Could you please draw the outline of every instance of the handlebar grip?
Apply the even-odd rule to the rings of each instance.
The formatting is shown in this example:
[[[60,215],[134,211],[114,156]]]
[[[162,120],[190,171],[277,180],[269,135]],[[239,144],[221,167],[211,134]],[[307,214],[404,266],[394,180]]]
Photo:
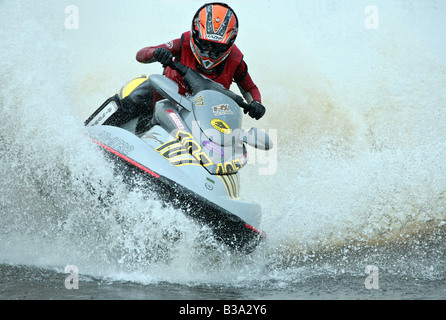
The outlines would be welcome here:
[[[243,109],[244,113],[245,113],[249,112],[250,108],[250,105],[244,101],[244,100],[241,96],[234,94],[235,95],[235,99],[234,99],[239,106]]]
[[[185,82],[188,87],[193,89],[193,81],[189,81],[195,77],[201,80],[206,79],[205,81],[214,83],[213,81],[204,77],[199,76],[195,70],[191,69],[180,62],[175,60],[173,60],[169,63],[169,67],[178,72],[181,77],[185,78]],[[251,108],[249,104],[245,103],[244,99],[240,96],[229,90],[220,85],[222,88],[214,88],[230,97],[243,109],[244,113],[248,113]],[[189,70],[192,71],[187,75]]]
[[[251,106],[243,101],[240,103],[239,104],[243,109],[245,112],[246,114],[251,108]]]
[[[187,67],[181,63],[175,60],[171,60],[173,61],[168,66],[174,70],[175,70],[179,73],[181,77],[184,77],[186,74],[188,70],[188,67]]]

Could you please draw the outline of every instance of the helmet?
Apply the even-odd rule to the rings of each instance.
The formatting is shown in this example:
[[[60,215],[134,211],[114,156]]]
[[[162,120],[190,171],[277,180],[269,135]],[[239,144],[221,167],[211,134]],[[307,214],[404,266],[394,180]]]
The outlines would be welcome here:
[[[206,69],[210,69],[221,63],[230,53],[238,32],[238,20],[232,9],[227,5],[223,3],[209,3],[202,6],[196,13],[192,21],[191,40],[191,48],[193,53],[201,66]]]

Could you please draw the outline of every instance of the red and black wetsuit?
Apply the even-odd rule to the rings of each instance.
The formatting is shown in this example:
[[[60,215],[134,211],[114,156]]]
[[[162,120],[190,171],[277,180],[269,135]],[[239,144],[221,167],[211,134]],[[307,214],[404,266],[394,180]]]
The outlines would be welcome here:
[[[136,60],[142,63],[151,63],[156,61],[153,56],[156,49],[162,47],[170,51],[176,60],[202,74],[229,89],[233,81],[237,84],[242,94],[248,103],[255,101],[261,103],[261,97],[260,92],[248,72],[248,67],[243,59],[243,55],[239,49],[234,45],[228,57],[214,68],[209,70],[202,68],[195,57],[190,47],[190,31],[182,34],[180,38],[161,45],[148,47],[142,49],[137,53]],[[120,108],[104,123],[106,124],[118,126],[138,116],[144,119],[150,119],[153,114],[153,110],[156,102],[164,98],[159,94],[150,86],[149,81],[145,81],[136,88],[127,96],[123,97],[116,95]],[[173,69],[167,67],[165,71],[165,75],[179,84],[179,94],[186,94],[188,90],[181,76]]]
[[[234,45],[228,57],[221,63],[211,70],[206,70],[200,66],[193,53],[190,47],[191,32],[189,31],[182,34],[180,38],[174,40],[161,45],[147,47],[140,50],[136,56],[136,60],[142,63],[156,62],[153,56],[155,49],[162,47],[170,51],[175,58],[185,65],[197,71],[216,82],[221,84],[228,90],[233,82],[237,84],[246,100],[251,103],[252,99],[261,103],[261,97],[260,92],[249,74],[247,65],[243,59],[243,55],[236,45]],[[165,75],[179,84],[179,93],[183,94],[189,91],[183,81],[182,77],[174,70],[168,67],[165,69]],[[160,98],[158,97],[153,99],[153,104]]]

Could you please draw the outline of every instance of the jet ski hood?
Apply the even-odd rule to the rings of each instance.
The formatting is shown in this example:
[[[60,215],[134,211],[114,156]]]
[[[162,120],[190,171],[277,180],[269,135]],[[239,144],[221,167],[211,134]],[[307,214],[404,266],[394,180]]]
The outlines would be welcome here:
[[[202,133],[208,140],[217,145],[223,147],[227,147],[232,146],[237,143],[240,135],[240,129],[242,126],[242,111],[238,104],[230,99],[225,95],[221,93],[209,90],[205,90],[198,93],[194,98],[194,106],[193,108],[195,120],[200,124],[199,126]],[[207,144],[203,141],[201,142]]]

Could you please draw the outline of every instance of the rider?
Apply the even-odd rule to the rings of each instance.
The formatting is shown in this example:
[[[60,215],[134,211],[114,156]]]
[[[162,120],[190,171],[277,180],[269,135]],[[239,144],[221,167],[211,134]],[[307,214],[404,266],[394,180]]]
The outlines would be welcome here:
[[[184,94],[189,91],[178,72],[167,66],[174,59],[189,67],[229,89],[232,82],[236,82],[242,94],[250,106],[248,110],[250,116],[258,120],[265,114],[265,108],[261,103],[261,97],[259,89],[254,83],[249,74],[247,65],[243,59],[243,55],[234,43],[238,32],[238,20],[234,12],[226,3],[208,3],[199,8],[192,21],[192,30],[184,33],[179,38],[161,45],[143,48],[137,53],[136,60],[141,63],[151,63],[159,60],[166,67],[164,71],[165,76],[177,82],[179,86],[179,93]],[[119,108],[108,120],[106,124],[119,125],[124,123],[140,114],[143,118],[151,118],[153,114],[153,108],[156,102],[163,98],[151,88],[148,81],[145,81],[126,97],[117,97]]]

